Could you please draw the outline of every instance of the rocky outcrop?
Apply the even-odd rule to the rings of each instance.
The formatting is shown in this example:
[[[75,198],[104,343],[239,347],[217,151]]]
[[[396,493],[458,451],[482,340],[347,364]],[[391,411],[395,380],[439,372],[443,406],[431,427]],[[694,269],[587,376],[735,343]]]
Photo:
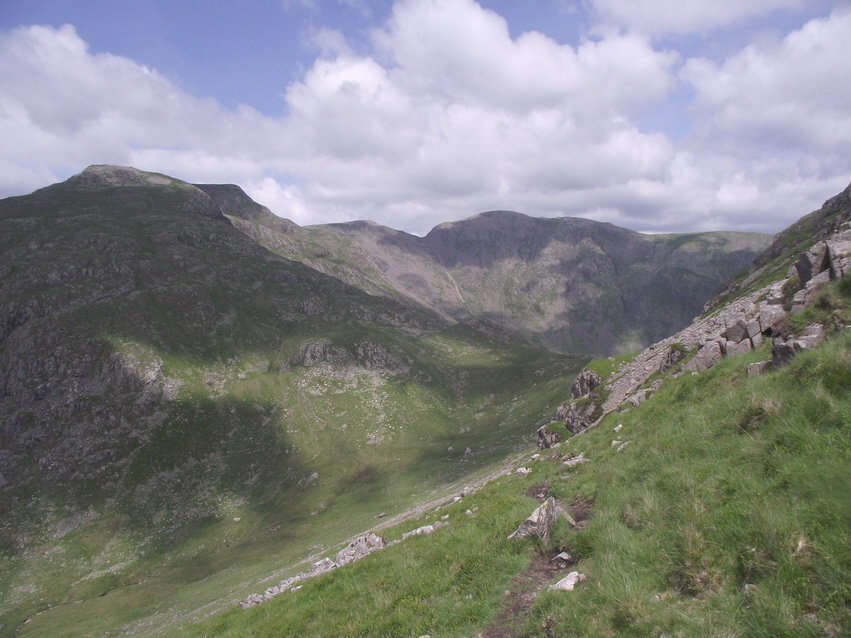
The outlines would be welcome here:
[[[760,347],[765,338],[772,341],[772,360],[749,366],[748,375],[753,376],[773,366],[782,365],[798,352],[814,347],[823,337],[823,327],[818,325],[809,326],[803,335],[789,335],[784,325],[787,314],[801,312],[814,298],[819,286],[843,276],[851,267],[851,225],[845,223],[837,232],[816,243],[801,254],[786,278],[776,281],[726,305],[722,310],[707,314],[697,319],[687,328],[649,347],[618,369],[601,388],[607,395],[593,422],[588,422],[589,408],[597,407],[592,404],[580,407],[570,402],[563,404],[557,412],[557,419],[566,421],[567,427],[574,435],[594,426],[607,414],[627,403],[637,407],[646,397],[645,387],[650,377],[657,372],[670,372],[686,352],[695,352],[689,361],[678,366],[680,373],[699,373],[709,369],[724,357],[736,356]],[[795,289],[793,275],[801,282],[799,291]]]
[[[575,380],[571,388],[571,399],[575,399],[589,395],[598,387],[602,384],[602,379],[596,371],[587,368],[582,370]]]

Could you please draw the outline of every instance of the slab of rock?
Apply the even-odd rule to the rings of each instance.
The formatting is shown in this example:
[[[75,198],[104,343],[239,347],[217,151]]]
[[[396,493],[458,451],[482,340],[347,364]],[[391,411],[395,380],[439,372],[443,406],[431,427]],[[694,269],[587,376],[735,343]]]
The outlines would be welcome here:
[[[772,304],[767,301],[761,304],[759,314],[759,321],[762,333],[775,331],[776,326],[782,321],[786,314],[786,312],[781,305]]]
[[[722,355],[721,347],[718,342],[713,340],[702,343],[696,355],[686,365],[685,370],[701,372],[710,368],[721,359]]]
[[[828,257],[827,243],[823,242],[818,242],[808,250],[801,254],[798,260],[795,264],[795,268],[800,280],[801,284],[805,285],[815,276],[829,268],[830,263]]]
[[[510,540],[523,539],[531,537],[537,537],[545,540],[549,538],[553,527],[559,516],[560,509],[557,505],[553,497],[549,497],[542,505],[535,509],[532,513],[508,538]]]
[[[851,230],[845,230],[835,234],[831,239],[826,241],[830,263],[830,267],[833,279],[839,279],[851,272]]]
[[[574,571],[569,574],[564,578],[549,587],[550,590],[567,591],[573,591],[576,585],[586,580],[586,576],[578,572]]]
[[[744,313],[735,313],[725,319],[726,330],[721,334],[728,342],[739,343],[744,339],[749,337],[747,320]]]
[[[751,341],[749,339],[745,339],[740,342],[734,343],[728,341],[725,348],[727,356],[734,356],[747,353],[752,349]]]

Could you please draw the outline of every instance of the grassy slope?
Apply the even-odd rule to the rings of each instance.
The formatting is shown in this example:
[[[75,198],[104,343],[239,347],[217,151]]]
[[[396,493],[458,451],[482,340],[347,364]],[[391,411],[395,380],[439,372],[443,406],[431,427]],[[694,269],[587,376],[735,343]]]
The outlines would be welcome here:
[[[543,592],[527,615],[516,619],[515,636],[845,636],[851,632],[851,376],[851,335],[842,331],[817,350],[802,353],[785,368],[748,380],[746,364],[766,357],[767,349],[725,360],[706,373],[669,380],[651,400],[628,413],[611,415],[600,427],[565,443],[558,452],[584,452],[592,462],[564,471],[555,458],[536,462],[528,478],[504,477],[449,509],[451,525],[430,537],[412,539],[306,584],[302,589],[245,612],[235,610],[196,629],[194,636],[332,636],[468,636],[484,630],[499,611],[503,594],[537,552],[565,548],[580,561],[574,568],[589,578],[572,593]],[[577,497],[594,500],[594,511],[587,529],[573,530],[560,521],[551,543],[507,542],[506,537],[538,503],[522,495],[531,485],[549,483],[550,494],[570,503]],[[847,311],[850,295],[834,286],[828,294]],[[618,453],[611,443],[614,438],[632,443]],[[396,538],[415,523],[389,532]],[[475,518],[463,515],[463,510],[478,507]],[[620,422],[624,428],[616,435],[611,429]]]

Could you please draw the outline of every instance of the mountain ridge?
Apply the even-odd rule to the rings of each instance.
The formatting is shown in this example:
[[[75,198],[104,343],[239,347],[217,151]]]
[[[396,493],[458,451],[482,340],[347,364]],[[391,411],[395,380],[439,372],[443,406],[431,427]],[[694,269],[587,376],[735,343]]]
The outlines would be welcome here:
[[[512,211],[489,211],[458,221],[439,224],[423,238],[364,221],[301,227],[288,224],[285,232],[276,231],[267,217],[231,215],[232,223],[274,252],[300,261],[374,294],[416,301],[455,321],[475,316],[492,319],[550,349],[562,352],[611,354],[639,349],[686,326],[721,282],[749,263],[771,240],[770,236],[726,231],[672,235],[648,235],[581,218],[535,218]]]

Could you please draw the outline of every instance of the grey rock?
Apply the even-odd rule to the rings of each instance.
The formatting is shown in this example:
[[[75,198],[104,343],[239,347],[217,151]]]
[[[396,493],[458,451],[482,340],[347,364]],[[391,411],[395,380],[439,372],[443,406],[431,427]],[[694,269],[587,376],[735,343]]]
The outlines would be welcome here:
[[[766,333],[772,333],[786,315],[786,312],[781,305],[772,304],[767,301],[761,305],[759,312],[759,320],[761,332]]]
[[[671,347],[659,366],[659,372],[664,373],[682,360],[683,354],[681,350],[677,348]]]
[[[717,341],[708,341],[702,343],[697,353],[692,360],[688,362],[685,367],[686,371],[691,371],[702,372],[712,367],[721,359],[722,353],[720,345]]]
[[[602,379],[598,373],[592,370],[586,368],[581,371],[574,381],[571,388],[571,399],[575,399],[589,395],[593,391],[602,384]]]
[[[783,292],[783,287],[788,279],[785,279],[772,284],[769,288],[765,301],[766,304],[771,305],[782,305],[785,301],[785,295]],[[762,329],[765,329],[764,324]]]
[[[372,533],[370,533],[353,541],[345,548],[336,554],[335,562],[338,566],[342,566],[359,559],[374,551],[382,549],[386,546],[386,539],[382,536]]]
[[[508,538],[510,540],[523,539],[531,537],[538,537],[546,540],[550,537],[553,527],[559,516],[560,508],[557,506],[553,497],[549,497],[542,505],[535,509],[532,513]]]
[[[845,230],[837,233],[826,242],[829,256],[831,270],[833,279],[839,279],[851,272],[851,230]]]
[[[749,352],[752,348],[751,342],[748,338],[738,343],[727,342],[726,347],[726,356],[735,356]]]
[[[557,582],[556,584],[550,585],[549,589],[560,591],[573,591],[576,585],[586,580],[586,576],[578,572],[574,571],[569,574],[564,578]]]
[[[747,374],[748,378],[760,375],[761,374],[771,367],[772,363],[771,361],[762,361],[749,364],[747,370]]]
[[[547,449],[561,441],[561,434],[558,432],[552,432],[548,431],[548,425],[544,425],[537,430],[537,444],[539,449]]]
[[[584,451],[577,456],[573,456],[572,454],[568,454],[562,457],[562,468],[568,468],[585,463],[589,461],[585,456]]]
[[[597,408],[593,403],[578,407],[575,403],[571,402],[561,406],[557,412],[557,419],[564,421],[566,427],[571,433],[576,434],[582,431],[590,425],[593,421],[593,416]]]
[[[818,242],[813,247],[801,254],[795,265],[796,271],[803,287],[815,276],[829,268],[828,250],[826,242]]]
[[[726,329],[722,335],[728,342],[738,343],[749,336],[748,331],[747,319],[744,313],[736,313],[725,318]]]

